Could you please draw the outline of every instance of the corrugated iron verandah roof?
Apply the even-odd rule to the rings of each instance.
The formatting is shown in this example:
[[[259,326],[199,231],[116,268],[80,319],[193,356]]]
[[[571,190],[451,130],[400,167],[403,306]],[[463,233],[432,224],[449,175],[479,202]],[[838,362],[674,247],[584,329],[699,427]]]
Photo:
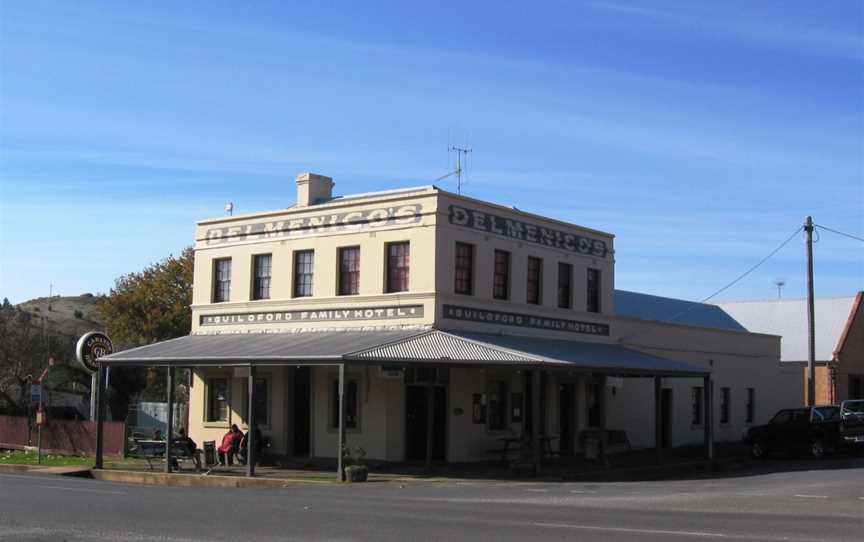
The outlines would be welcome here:
[[[161,365],[194,366],[267,364],[332,364],[347,363],[380,364],[490,365],[531,366],[600,372],[612,374],[700,376],[710,373],[709,369],[644,353],[615,344],[580,342],[567,340],[448,331],[415,329],[383,331],[327,331],[317,332],[192,335],[116,353],[100,359],[110,365]]]

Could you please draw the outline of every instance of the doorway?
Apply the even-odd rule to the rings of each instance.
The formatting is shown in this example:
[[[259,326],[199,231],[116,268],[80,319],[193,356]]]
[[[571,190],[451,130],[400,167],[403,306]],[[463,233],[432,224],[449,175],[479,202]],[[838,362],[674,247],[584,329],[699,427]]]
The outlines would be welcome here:
[[[293,455],[298,456],[310,456],[311,428],[311,373],[309,367],[295,367],[293,383],[293,423],[294,427],[293,446]]]
[[[662,420],[661,435],[661,445],[663,449],[671,447],[672,406],[672,388],[663,388],[661,391],[661,416]]]
[[[406,391],[406,461],[425,461],[427,453],[428,395],[428,387],[408,385]],[[432,460],[439,461],[446,461],[446,387],[436,385],[433,389],[433,437]]]
[[[561,455],[572,455],[574,450],[574,440],[577,416],[576,409],[576,386],[572,383],[561,383],[559,387],[559,448]]]

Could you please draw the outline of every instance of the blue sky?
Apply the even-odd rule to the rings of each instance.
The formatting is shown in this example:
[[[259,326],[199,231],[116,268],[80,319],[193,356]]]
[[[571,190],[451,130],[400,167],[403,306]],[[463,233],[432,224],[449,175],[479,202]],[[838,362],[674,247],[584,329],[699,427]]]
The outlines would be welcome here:
[[[621,1],[376,3],[368,2],[30,2],[0,3],[0,294],[18,302],[53,291],[66,295],[108,291],[115,278],[191,245],[196,219],[219,215],[230,199],[239,213],[283,207],[294,202],[294,175],[307,170],[334,176],[339,194],[426,184],[448,171],[447,142],[466,142],[474,149],[464,193],[615,233],[618,288],[697,300],[714,292],[771,251],[811,214],[821,224],[864,237],[864,19],[861,2],[653,2]],[[864,287],[864,243],[823,232],[815,248],[817,296],[848,295]],[[785,278],[784,298],[805,295],[804,237],[798,237],[771,261],[717,299],[769,298],[777,295],[771,281]]]

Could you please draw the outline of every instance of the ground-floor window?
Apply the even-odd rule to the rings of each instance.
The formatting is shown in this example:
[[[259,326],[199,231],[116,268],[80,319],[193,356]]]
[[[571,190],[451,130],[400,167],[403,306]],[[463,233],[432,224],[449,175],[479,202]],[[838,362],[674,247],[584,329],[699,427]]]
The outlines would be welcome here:
[[[229,403],[229,393],[228,378],[222,377],[207,378],[207,397],[206,422],[215,422],[228,421]]]
[[[359,385],[357,380],[346,379],[345,386],[345,429],[357,429],[359,426],[359,406],[358,395]],[[330,425],[331,429],[339,429],[339,383],[338,378],[331,380],[330,417]]]
[[[488,426],[489,430],[504,430],[509,427],[508,418],[508,406],[507,401],[509,392],[507,382],[503,380],[495,380],[489,382],[487,395],[488,413]]]
[[[849,375],[849,390],[848,399],[864,399],[864,376],[857,375]]]
[[[691,425],[697,426],[703,424],[703,410],[704,406],[703,395],[703,387],[692,387],[691,392]]]

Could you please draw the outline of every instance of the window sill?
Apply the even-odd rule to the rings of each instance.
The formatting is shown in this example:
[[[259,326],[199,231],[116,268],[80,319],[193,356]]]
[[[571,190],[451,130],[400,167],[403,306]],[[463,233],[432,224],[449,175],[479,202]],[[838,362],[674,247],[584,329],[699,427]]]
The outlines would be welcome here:
[[[208,428],[230,428],[231,424],[227,421],[207,421],[203,422],[203,427]]]

